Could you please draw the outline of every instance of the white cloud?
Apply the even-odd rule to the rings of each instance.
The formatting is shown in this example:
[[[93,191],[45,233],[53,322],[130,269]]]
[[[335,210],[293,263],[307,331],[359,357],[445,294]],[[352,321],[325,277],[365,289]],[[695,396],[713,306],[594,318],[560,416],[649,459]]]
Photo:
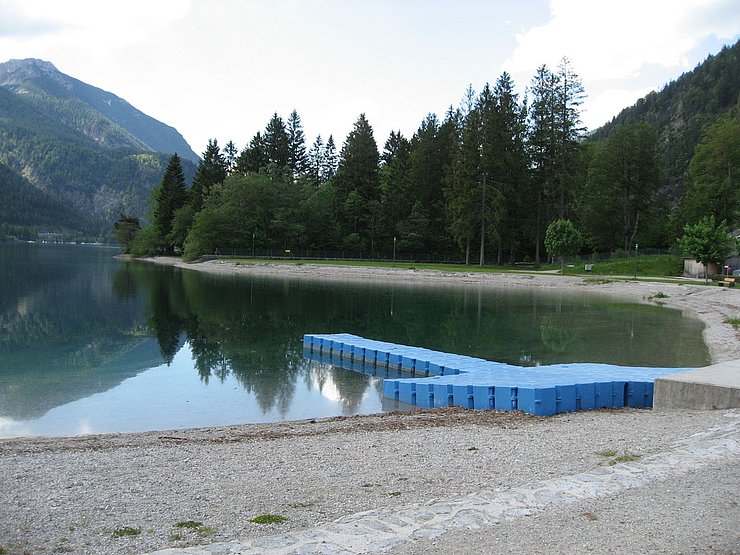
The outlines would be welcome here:
[[[629,104],[621,104],[628,99],[634,99],[664,84],[665,69],[675,76],[692,68],[697,62],[690,59],[690,53],[709,37],[726,41],[734,40],[740,27],[740,11],[727,0],[624,0],[617,2],[586,0],[551,0],[550,19],[546,24],[531,28],[517,35],[517,47],[500,68],[511,72],[517,81],[528,82],[537,67],[545,63],[553,70],[563,56],[568,57],[576,73],[581,76],[589,99],[585,103],[584,121],[590,126],[601,124]],[[614,88],[618,81],[625,86]]]

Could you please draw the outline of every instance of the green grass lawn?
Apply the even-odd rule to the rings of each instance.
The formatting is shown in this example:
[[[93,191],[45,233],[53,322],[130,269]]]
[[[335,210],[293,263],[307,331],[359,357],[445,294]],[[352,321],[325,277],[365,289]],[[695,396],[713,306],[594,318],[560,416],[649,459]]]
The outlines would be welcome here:
[[[680,277],[682,266],[680,257],[673,255],[641,255],[636,258],[623,258],[593,263],[593,268],[591,272],[585,272],[585,264],[591,262],[581,261],[572,264],[571,268],[567,263],[564,269],[564,275],[604,275],[651,277],[657,278],[666,277]],[[507,266],[487,265],[482,267],[478,265],[414,263],[400,262],[321,260],[308,260],[286,259],[282,260],[244,259],[227,259],[231,262],[245,265],[257,263],[275,262],[297,264],[319,264],[341,266],[368,267],[392,267],[405,269],[436,270],[450,272],[520,273],[536,273],[544,271],[560,270],[560,264],[542,265],[536,269],[520,266]]]

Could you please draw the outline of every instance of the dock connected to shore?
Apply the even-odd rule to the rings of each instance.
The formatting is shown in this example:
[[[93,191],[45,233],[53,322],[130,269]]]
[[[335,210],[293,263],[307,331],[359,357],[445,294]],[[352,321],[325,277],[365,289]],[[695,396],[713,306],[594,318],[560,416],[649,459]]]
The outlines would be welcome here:
[[[631,407],[651,408],[653,404],[655,378],[690,369],[671,368],[632,367],[593,363],[572,363],[527,367],[368,339],[349,334],[305,334],[303,342],[305,358],[384,378],[384,395],[390,399],[425,408],[455,406],[471,409],[520,410],[535,415],[544,416],[579,410]]]

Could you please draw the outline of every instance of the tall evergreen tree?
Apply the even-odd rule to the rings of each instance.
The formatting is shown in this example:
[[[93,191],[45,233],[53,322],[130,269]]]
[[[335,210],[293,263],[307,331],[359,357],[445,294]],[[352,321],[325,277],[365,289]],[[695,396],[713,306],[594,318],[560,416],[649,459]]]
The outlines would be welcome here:
[[[186,204],[188,200],[188,192],[185,185],[185,180],[180,159],[176,153],[170,159],[162,180],[156,189],[155,198],[155,205],[153,217],[153,223],[160,247],[166,253],[173,253],[174,245],[168,240],[168,236],[172,230],[172,225],[175,212]]]
[[[264,142],[265,152],[268,164],[273,164],[279,168],[282,168],[290,165],[291,152],[290,149],[290,139],[283,119],[275,112],[268,123],[264,133]]]
[[[314,186],[318,186],[324,183],[324,175],[323,170],[326,163],[325,160],[325,147],[321,135],[319,134],[313,144],[307,155],[308,164],[307,165],[307,171],[310,181]]]
[[[227,175],[234,172],[236,168],[237,159],[239,154],[238,150],[235,144],[231,140],[224,146],[223,153],[226,168]]]
[[[381,166],[379,172],[380,204],[380,222],[379,229],[384,231],[378,234],[378,239],[381,244],[390,244],[391,238],[399,234],[399,225],[405,216],[409,215],[415,201],[411,195],[410,172],[410,142],[399,132],[391,131],[381,155]]]
[[[217,140],[213,139],[208,141],[207,147],[202,156],[202,159],[197,168],[190,191],[190,202],[195,213],[202,209],[204,201],[213,186],[224,181],[227,174],[227,163],[219,148]]]
[[[322,171],[322,179],[324,183],[336,175],[339,165],[339,157],[333,137],[334,136],[330,134],[325,146],[324,165]]]
[[[468,87],[462,109],[462,121],[458,133],[459,139],[446,173],[445,184],[445,196],[447,211],[448,228],[454,240],[464,251],[466,264],[470,263],[472,241],[480,223],[478,202],[481,183],[480,151],[482,142],[480,113],[475,104],[475,93]]]
[[[493,90],[494,108],[493,113],[494,123],[492,131],[490,150],[494,155],[491,166],[494,183],[498,192],[501,205],[498,210],[496,235],[498,239],[497,263],[502,263],[505,249],[509,261],[513,261],[525,250],[521,244],[522,238],[527,236],[527,229],[535,223],[531,220],[531,201],[528,188],[528,160],[525,147],[526,119],[525,107],[519,103],[518,96],[514,91],[514,83],[509,74],[504,72],[497,81]]]
[[[237,159],[236,166],[236,173],[245,176],[249,173],[256,173],[268,165],[268,158],[266,150],[265,140],[262,134],[258,131],[246,147],[242,151]]]
[[[347,248],[366,250],[374,243],[374,228],[369,209],[371,201],[377,200],[378,186],[378,169],[379,155],[372,128],[363,113],[361,114],[343,145],[337,173],[334,180],[337,190],[340,221],[347,238]]]
[[[305,137],[300,118],[296,110],[293,110],[288,119],[287,128],[289,155],[288,163],[293,172],[294,178],[298,177],[307,171],[308,161],[306,151]]]

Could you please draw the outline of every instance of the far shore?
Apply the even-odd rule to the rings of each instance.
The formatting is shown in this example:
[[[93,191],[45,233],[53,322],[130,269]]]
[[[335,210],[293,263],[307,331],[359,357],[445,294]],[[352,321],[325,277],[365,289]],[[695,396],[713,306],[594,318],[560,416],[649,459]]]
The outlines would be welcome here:
[[[606,279],[560,275],[549,273],[508,273],[451,271],[323,264],[252,261],[213,260],[193,263],[187,263],[176,257],[151,257],[137,260],[208,273],[277,276],[296,279],[349,281],[400,282],[410,284],[476,285],[483,287],[506,288],[510,287],[541,288],[578,293],[610,295],[635,302],[656,304],[683,311],[686,316],[699,318],[705,325],[703,336],[714,364],[740,358],[740,343],[737,329],[727,320],[740,318],[740,291],[701,284],[691,285],[656,280]]]

